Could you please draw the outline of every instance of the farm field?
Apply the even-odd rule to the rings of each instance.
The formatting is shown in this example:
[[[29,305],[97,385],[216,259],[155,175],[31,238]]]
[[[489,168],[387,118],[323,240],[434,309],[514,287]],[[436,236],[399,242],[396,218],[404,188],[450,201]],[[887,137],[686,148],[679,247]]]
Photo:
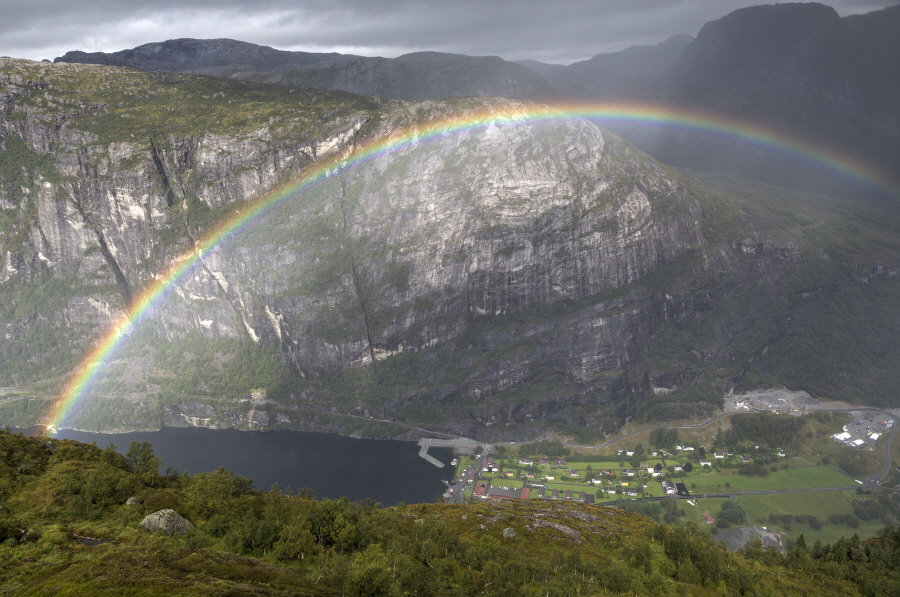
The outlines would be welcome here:
[[[724,469],[721,473],[705,472],[700,474],[692,473],[681,480],[686,482],[692,494],[719,493],[724,491],[733,492],[812,488],[821,487],[853,487],[856,481],[845,473],[827,466],[812,466],[795,467],[771,472],[766,477],[741,475],[735,469]]]
[[[862,539],[873,537],[885,526],[881,520],[861,522],[858,528],[852,528],[845,524],[830,524],[827,519],[834,514],[852,514],[853,510],[849,499],[853,492],[842,492],[830,491],[798,494],[779,494],[752,496],[739,496],[739,502],[754,523],[785,534],[789,539],[794,540],[802,533],[810,546],[817,538],[824,543],[833,542],[841,537],[856,534]],[[767,517],[771,514],[814,514],[823,524],[818,530],[804,523],[792,523],[786,526],[782,524],[770,522]]]

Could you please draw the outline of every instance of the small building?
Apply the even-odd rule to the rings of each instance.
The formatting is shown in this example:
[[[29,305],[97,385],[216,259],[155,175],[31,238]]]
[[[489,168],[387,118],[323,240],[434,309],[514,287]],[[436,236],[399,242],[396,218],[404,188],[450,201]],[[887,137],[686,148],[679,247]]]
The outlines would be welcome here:
[[[662,486],[667,496],[668,495],[676,495],[677,491],[675,484],[668,480],[662,481]]]
[[[873,433],[868,437],[873,441],[877,441],[880,437],[881,434],[877,433]]]
[[[541,459],[537,462],[541,466],[549,466],[550,464],[550,460],[545,458],[546,459]]]
[[[712,524],[716,521],[715,520],[708,512],[704,512],[701,516],[707,524]]]
[[[626,469],[623,471],[625,475],[629,477],[633,477],[635,475],[635,471],[632,469]]]
[[[559,495],[559,490],[557,489],[552,489],[552,493],[551,495],[552,499],[558,499]]]
[[[722,451],[715,451],[714,454],[714,458],[718,459],[722,459],[725,457],[725,453]]]
[[[571,500],[572,498],[572,491],[570,490],[566,490],[565,495],[565,499],[567,500]]]
[[[538,491],[538,495],[540,498],[544,498],[545,496],[545,491],[546,491],[545,487],[540,487]]]
[[[632,450],[626,450],[625,453],[626,456],[632,456],[634,455],[634,451]]]
[[[579,500],[583,502],[586,500],[586,492],[582,491],[579,494]]]
[[[526,488],[521,489],[520,499],[526,500],[530,499],[530,488]]]
[[[559,459],[561,460],[555,460],[555,465],[559,467],[565,467],[567,464],[566,460]]]
[[[531,465],[533,464],[533,460],[529,458],[524,458],[520,459],[519,464],[526,465]]]
[[[742,464],[746,464],[750,463],[750,457],[747,455],[742,455]]]
[[[673,469],[675,472],[679,472],[683,470],[683,469],[682,465],[674,465]]]
[[[700,459],[698,463],[702,466],[710,467],[712,463],[710,460],[706,459]]]
[[[546,478],[546,480],[551,481],[555,480],[555,476],[551,475],[547,475]]]
[[[484,482],[480,482],[476,484],[476,485],[473,491],[473,495],[479,497],[483,497],[485,493],[488,485]]]

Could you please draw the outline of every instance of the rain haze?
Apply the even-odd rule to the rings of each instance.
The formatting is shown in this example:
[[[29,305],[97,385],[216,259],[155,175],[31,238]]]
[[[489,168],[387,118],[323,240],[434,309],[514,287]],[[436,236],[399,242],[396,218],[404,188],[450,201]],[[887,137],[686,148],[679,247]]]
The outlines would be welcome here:
[[[263,0],[160,0],[150,3],[131,0],[37,0],[33,1],[1,0],[3,18],[0,28],[0,54],[33,60],[52,59],[72,50],[112,52],[152,42],[181,38],[230,38],[292,51],[326,52],[389,57],[426,50],[474,55],[498,55],[508,60],[529,59],[565,64],[636,45],[655,44],[677,33],[695,35],[704,24],[742,7],[773,3],[736,0],[692,0],[670,1],[648,0],[565,0],[561,2],[496,0],[490,1],[331,0],[327,1]],[[893,0],[834,0],[825,2],[843,16],[867,12],[898,4]]]

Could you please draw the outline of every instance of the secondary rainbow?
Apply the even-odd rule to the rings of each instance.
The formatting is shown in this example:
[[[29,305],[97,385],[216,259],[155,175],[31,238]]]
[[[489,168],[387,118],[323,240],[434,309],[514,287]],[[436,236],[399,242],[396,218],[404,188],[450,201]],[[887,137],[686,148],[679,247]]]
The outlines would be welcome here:
[[[275,205],[325,179],[338,169],[350,168],[383,155],[417,144],[497,123],[513,124],[578,117],[600,122],[645,124],[719,135],[764,148],[794,156],[892,194],[897,192],[893,182],[857,160],[759,126],[686,109],[648,104],[603,103],[599,104],[530,105],[521,104],[460,115],[423,123],[356,148],[348,155],[332,155],[313,165],[297,179],[245,204],[234,214],[205,235],[194,247],[182,253],[135,295],[130,306],[122,312],[94,344],[74,371],[49,414],[50,427],[62,428],[86,395],[98,374],[111,359],[124,338],[141,323],[168,292],[189,274],[200,261],[204,253],[221,244],[263,216]]]

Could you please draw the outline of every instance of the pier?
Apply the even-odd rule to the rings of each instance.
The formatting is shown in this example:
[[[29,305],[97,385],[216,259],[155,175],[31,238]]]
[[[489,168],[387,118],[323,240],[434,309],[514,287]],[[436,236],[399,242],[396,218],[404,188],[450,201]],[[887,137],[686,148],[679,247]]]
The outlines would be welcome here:
[[[451,440],[443,439],[433,439],[425,438],[418,441],[420,447],[419,456],[440,469],[446,465],[427,453],[431,446],[437,447],[448,447],[462,449],[473,449],[480,444],[475,440],[464,438],[460,438]]]

